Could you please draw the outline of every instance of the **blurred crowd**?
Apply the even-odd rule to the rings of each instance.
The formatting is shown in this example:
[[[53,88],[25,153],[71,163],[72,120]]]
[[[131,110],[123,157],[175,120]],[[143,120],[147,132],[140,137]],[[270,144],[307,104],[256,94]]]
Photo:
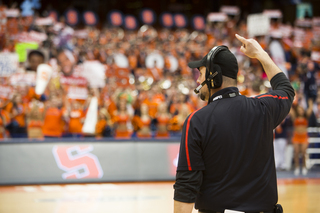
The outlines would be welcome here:
[[[239,64],[238,85],[242,95],[253,96],[266,92],[271,89],[261,64],[256,60],[245,57],[239,50],[240,44],[235,38],[234,33],[247,37],[247,22],[239,20],[231,19],[224,22],[208,22],[205,31],[193,31],[189,29],[156,29],[151,26],[143,26],[138,30],[132,31],[114,27],[104,27],[100,29],[91,26],[79,29],[68,26],[62,21],[48,25],[31,24],[26,28],[22,18],[13,23],[18,26],[16,31],[8,30],[2,34],[1,55],[17,53],[23,44],[29,44],[25,49],[25,61],[20,61],[15,71],[9,74],[1,74],[0,79],[0,138],[28,137],[29,138],[62,137],[167,138],[180,135],[184,121],[191,112],[208,104],[200,100],[193,92],[197,85],[198,71],[187,66],[188,61],[201,59],[215,45],[226,45],[236,56]],[[295,108],[300,106],[305,110],[311,108],[307,126],[317,126],[320,122],[320,53],[319,36],[315,34],[314,25],[298,26],[283,25],[278,19],[271,21],[271,29],[268,35],[255,37],[287,75],[296,91]],[[35,90],[38,66],[45,63],[52,67],[53,72],[43,94],[37,94]],[[90,104],[95,97],[98,101],[96,108],[97,119],[92,121],[87,115]],[[95,126],[94,131],[85,131],[83,127],[85,123]],[[36,47],[32,47],[31,42],[37,43]],[[292,128],[294,121],[287,125]]]

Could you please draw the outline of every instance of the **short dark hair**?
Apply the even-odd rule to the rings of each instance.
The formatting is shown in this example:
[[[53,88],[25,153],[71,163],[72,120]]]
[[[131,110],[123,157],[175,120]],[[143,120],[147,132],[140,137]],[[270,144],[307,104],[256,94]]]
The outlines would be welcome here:
[[[45,57],[43,53],[41,51],[37,50],[33,50],[29,52],[28,55],[28,61],[32,55],[36,55],[42,57],[44,60],[45,58]]]

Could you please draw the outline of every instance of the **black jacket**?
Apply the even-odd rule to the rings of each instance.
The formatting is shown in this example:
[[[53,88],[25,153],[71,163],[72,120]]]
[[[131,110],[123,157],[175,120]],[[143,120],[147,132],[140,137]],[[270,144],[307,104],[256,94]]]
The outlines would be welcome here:
[[[240,91],[235,87],[225,88],[215,93],[211,98],[213,102],[199,110],[192,113],[186,120],[184,125],[180,148],[174,199],[183,202],[195,202],[195,208],[202,210],[224,211],[224,209],[229,209],[243,211],[271,211],[277,202],[277,191],[276,172],[274,164],[273,139],[273,130],[286,116],[290,110],[295,92],[289,81],[282,72],[272,78],[271,84],[274,91],[251,98],[240,95],[232,97]],[[232,94],[230,98],[227,94]]]

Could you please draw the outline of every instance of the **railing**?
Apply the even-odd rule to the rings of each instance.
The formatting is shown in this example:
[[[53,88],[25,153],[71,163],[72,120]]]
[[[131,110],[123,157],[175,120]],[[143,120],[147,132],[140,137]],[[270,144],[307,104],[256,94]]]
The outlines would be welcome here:
[[[309,139],[309,146],[307,150],[308,157],[306,162],[309,168],[316,164],[320,164],[320,127],[310,127],[309,129],[308,127]]]

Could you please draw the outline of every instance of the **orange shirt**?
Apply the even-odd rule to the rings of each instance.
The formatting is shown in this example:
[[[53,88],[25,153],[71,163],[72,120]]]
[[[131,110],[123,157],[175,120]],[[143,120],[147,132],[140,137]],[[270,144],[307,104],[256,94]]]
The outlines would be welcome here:
[[[159,125],[167,125],[170,119],[168,116],[158,116],[157,119]]]
[[[82,110],[71,110],[70,114],[69,127],[69,132],[72,133],[81,133],[82,131],[82,124],[81,120],[84,116],[84,114]]]
[[[116,118],[115,119],[117,123],[126,124],[129,119],[129,116],[128,115],[124,115],[123,114],[116,116]]]
[[[28,125],[28,128],[42,128],[43,126],[43,122],[40,120],[31,120]]]
[[[134,55],[129,55],[128,57],[130,69],[131,68],[133,69],[137,67],[137,65],[138,61],[136,56]]]
[[[173,114],[177,111],[180,111],[181,107],[182,104],[178,103],[175,103],[170,106],[170,110],[169,110],[171,114]],[[193,112],[195,110],[191,104],[190,103],[186,103],[188,107],[190,112]]]
[[[147,98],[142,101],[142,103],[147,104],[149,109],[149,115],[153,118],[155,118],[158,108],[158,105],[163,102],[165,101],[165,97],[164,95],[159,93],[160,94],[155,94],[152,98],[151,100],[147,99]]]
[[[46,110],[43,128],[43,133],[45,136],[60,137],[62,134],[62,122],[63,124],[62,115],[62,110],[57,108],[50,107]]]
[[[140,117],[141,122],[144,128],[145,127],[149,127],[151,123],[151,119],[150,118],[148,119],[141,119]]]
[[[138,131],[143,125],[139,116],[137,115],[135,115],[132,120],[132,123],[134,131]]]
[[[10,120],[10,116],[9,112],[8,112],[5,110],[1,110],[1,115],[4,123],[5,120],[6,125]]]
[[[308,127],[308,122],[306,118],[296,118],[294,122],[294,126],[304,126]]]
[[[23,98],[25,99],[29,102],[34,98],[38,100],[40,99],[41,95],[36,94],[35,92],[35,88],[33,87],[29,87],[28,92],[26,96]]]
[[[101,119],[100,121],[99,119],[96,125],[95,132],[96,130],[96,135],[98,136],[102,136],[104,130],[107,125],[107,123],[105,119]]]
[[[20,127],[25,127],[26,125],[25,119],[26,117],[26,113],[25,115],[26,108],[23,104],[19,104],[18,107],[18,111],[19,111],[17,115],[13,118],[16,120]]]
[[[26,110],[26,106],[23,104],[18,104],[16,108],[15,109],[12,102],[9,102],[5,108],[4,108],[7,112],[11,113],[13,113],[13,110],[16,110],[17,112],[17,114],[15,115],[12,114],[11,117],[12,115],[11,119],[16,121],[19,125],[20,127],[24,127],[26,126],[25,119],[26,113],[25,115]]]
[[[170,131],[178,131],[182,130],[182,128],[183,124],[179,124],[179,120],[177,115],[175,116],[174,117],[170,119],[169,123],[168,128]]]

